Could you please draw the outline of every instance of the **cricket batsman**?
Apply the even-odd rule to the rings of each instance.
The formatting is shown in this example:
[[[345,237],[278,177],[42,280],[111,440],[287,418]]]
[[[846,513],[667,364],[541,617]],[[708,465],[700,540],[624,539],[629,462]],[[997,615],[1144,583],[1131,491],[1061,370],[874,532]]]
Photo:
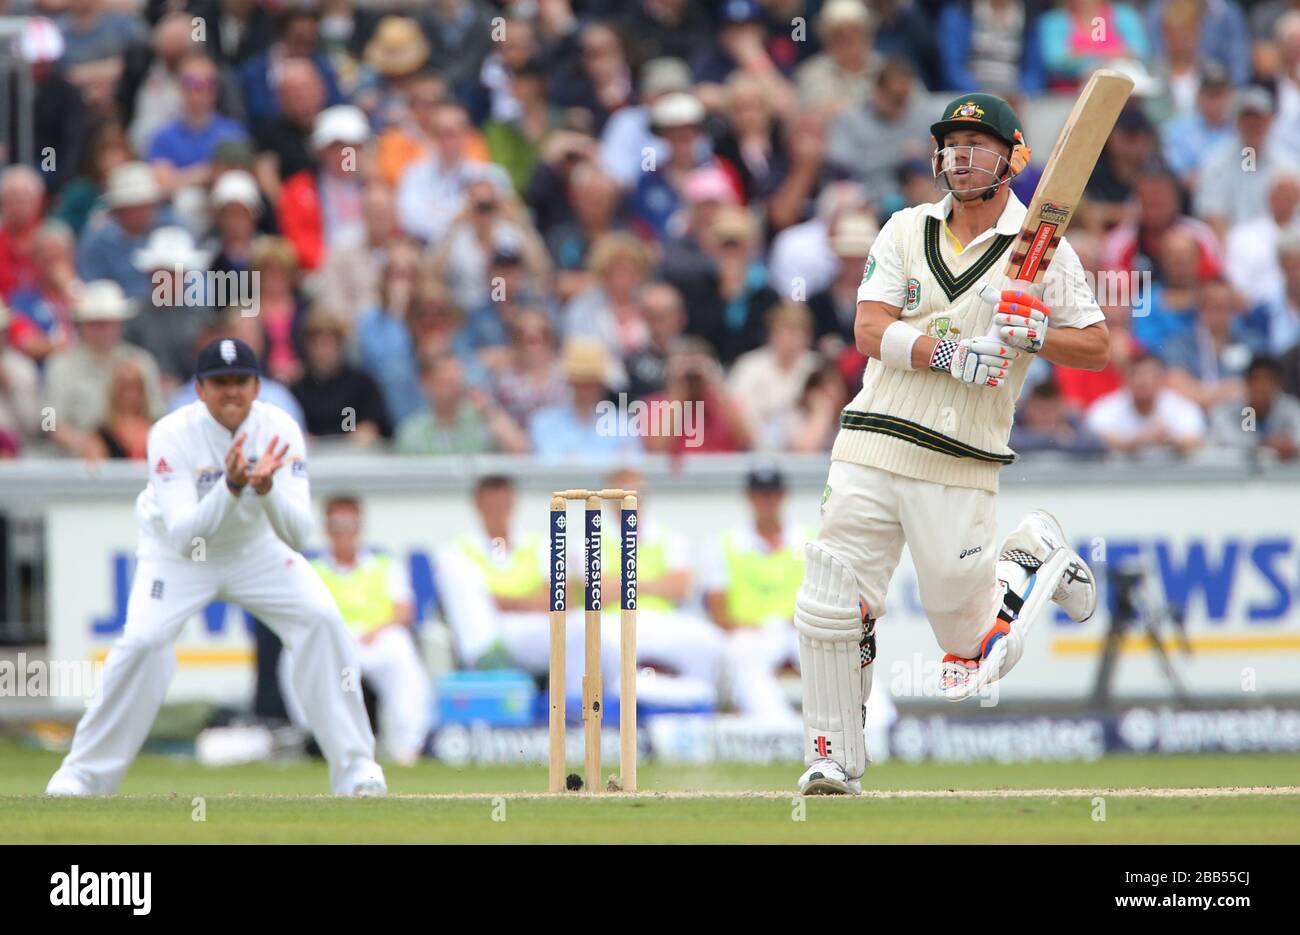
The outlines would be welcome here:
[[[292,653],[292,682],[312,730],[328,762],[332,792],[344,795],[385,795],[384,774],[374,759],[374,739],[363,705],[356,647],[326,586],[301,553],[312,531],[313,521],[303,435],[285,411],[258,401],[259,370],[254,352],[242,340],[220,339],[205,346],[197,357],[197,400],[160,419],[150,430],[147,446],[150,478],[135,507],[140,531],[136,567],[123,633],[108,653],[99,703],[88,709],[78,725],[69,753],[46,787],[49,795],[111,794],[115,792],[153,723],[175,669],[174,643],[184,622],[214,600],[230,601],[267,623]]]
[[[1059,523],[1045,511],[1031,512],[995,552],[995,502],[1000,468],[1016,459],[1007,444],[1017,399],[1033,354],[1064,367],[1101,370],[1110,355],[1107,331],[1076,252],[1062,239],[1043,282],[1052,307],[1027,292],[1005,289],[991,305],[979,295],[984,285],[1004,283],[1006,258],[1028,211],[1008,186],[1030,159],[1019,120],[1007,101],[980,92],[955,99],[933,127],[933,172],[943,200],[900,210],[889,219],[873,244],[857,294],[856,347],[869,358],[862,389],[843,412],[822,502],[822,527],[806,548],[805,576],[796,599],[795,622],[799,632],[807,767],[798,784],[805,794],[856,794],[868,761],[862,718],[871,686],[876,624],[904,542],[914,559],[922,604],[943,654],[938,689],[951,701],[970,697],[1011,670],[1021,656],[1027,632],[1053,601],[1077,622],[1092,616],[1098,599],[1091,569],[1068,545]]]

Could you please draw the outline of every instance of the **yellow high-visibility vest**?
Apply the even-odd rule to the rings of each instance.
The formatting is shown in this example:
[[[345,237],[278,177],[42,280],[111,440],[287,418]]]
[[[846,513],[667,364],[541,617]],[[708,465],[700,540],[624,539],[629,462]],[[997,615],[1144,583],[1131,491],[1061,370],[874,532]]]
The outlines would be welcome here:
[[[489,591],[495,597],[520,598],[529,596],[545,585],[546,576],[539,562],[540,537],[534,534],[523,536],[504,556],[496,557],[488,554],[479,540],[469,534],[457,538],[457,545],[468,558],[483,571]]]
[[[642,582],[657,579],[669,571],[671,567],[665,541],[638,537],[637,556],[637,581]],[[605,536],[602,540],[602,575],[621,581],[621,542],[618,536]],[[675,610],[676,605],[672,601],[660,596],[638,593],[637,605],[639,609],[665,611]],[[604,606],[609,612],[620,608],[620,601],[611,601]]]
[[[742,548],[737,542],[738,534],[733,530],[724,536],[724,553],[729,585],[726,594],[726,607],[731,618],[743,627],[760,627],[773,618],[793,619],[796,595],[802,581],[804,569],[803,538],[772,552],[763,552]]]
[[[372,554],[356,567],[340,574],[326,561],[318,559],[311,563],[331,594],[349,630],[360,637],[393,622],[395,609],[390,587],[391,559],[386,554]]]

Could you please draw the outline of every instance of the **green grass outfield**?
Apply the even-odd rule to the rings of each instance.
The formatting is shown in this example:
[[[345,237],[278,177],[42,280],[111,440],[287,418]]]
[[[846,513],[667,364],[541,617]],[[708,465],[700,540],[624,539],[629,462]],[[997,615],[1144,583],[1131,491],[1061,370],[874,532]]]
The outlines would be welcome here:
[[[641,767],[639,796],[544,795],[545,764],[530,768],[454,768],[434,763],[387,771],[392,795],[383,800],[354,800],[329,797],[324,763],[312,762],[203,769],[190,758],[144,754],[133,766],[118,797],[77,800],[47,799],[40,794],[61,756],[0,740],[0,842],[823,842],[1300,842],[1300,755],[1237,755],[1109,758],[1093,763],[943,766],[885,763],[867,774],[869,794],[855,798],[796,797],[792,788],[799,766]],[[1094,820],[1094,796],[1104,797],[1105,821]],[[194,821],[195,796],[202,796],[206,821]]]

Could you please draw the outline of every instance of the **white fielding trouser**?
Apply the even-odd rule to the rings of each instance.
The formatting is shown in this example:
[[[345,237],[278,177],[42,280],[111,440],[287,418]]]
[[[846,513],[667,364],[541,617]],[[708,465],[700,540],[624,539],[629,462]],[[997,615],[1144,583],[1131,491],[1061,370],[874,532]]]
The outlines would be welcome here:
[[[845,562],[854,572],[870,616],[879,619],[885,609],[885,597],[905,542],[915,566],[921,602],[942,651],[968,658],[977,658],[981,639],[993,623],[1001,600],[996,578],[996,497],[988,491],[926,482],[849,462],[833,461],[828,474],[829,493],[823,505],[821,530],[815,542]]]
[[[374,759],[374,740],[362,702],[359,678],[353,677],[360,667],[355,646],[326,587],[306,560],[278,539],[255,544],[239,557],[193,562],[183,558],[141,559],[137,564],[123,632],[110,649],[103,674],[101,700],[83,715],[61,770],[69,772],[94,794],[114,793],[147,736],[177,666],[173,647],[183,624],[213,600],[226,600],[264,621],[293,655],[292,682],[309,726],[328,761],[331,787],[335,793],[348,793],[358,780],[383,776]]]
[[[381,735],[389,755],[403,762],[419,756],[430,728],[433,698],[431,684],[411,631],[403,626],[385,626],[376,631],[369,642],[358,640],[356,648],[362,676],[378,698]],[[280,657],[280,680],[287,711],[295,724],[306,726],[305,714],[292,688],[292,653],[286,649]]]

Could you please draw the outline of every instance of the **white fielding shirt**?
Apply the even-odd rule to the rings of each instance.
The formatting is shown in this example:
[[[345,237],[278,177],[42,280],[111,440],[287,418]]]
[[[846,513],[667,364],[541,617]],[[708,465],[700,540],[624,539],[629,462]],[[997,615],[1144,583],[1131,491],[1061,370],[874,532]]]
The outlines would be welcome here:
[[[277,538],[300,553],[312,535],[314,520],[307,475],[305,442],[301,430],[291,416],[275,406],[254,400],[248,418],[232,433],[215,420],[202,401],[194,401],[161,418],[150,430],[147,444],[149,481],[135,503],[140,535],[137,558],[195,559],[201,548],[204,561],[213,562],[246,554],[249,550]],[[224,472],[225,456],[236,435],[247,432],[244,448],[250,472],[273,438],[278,436],[278,447],[289,444],[282,467],[274,473],[271,491],[260,497],[249,484],[237,498],[226,486]]]

